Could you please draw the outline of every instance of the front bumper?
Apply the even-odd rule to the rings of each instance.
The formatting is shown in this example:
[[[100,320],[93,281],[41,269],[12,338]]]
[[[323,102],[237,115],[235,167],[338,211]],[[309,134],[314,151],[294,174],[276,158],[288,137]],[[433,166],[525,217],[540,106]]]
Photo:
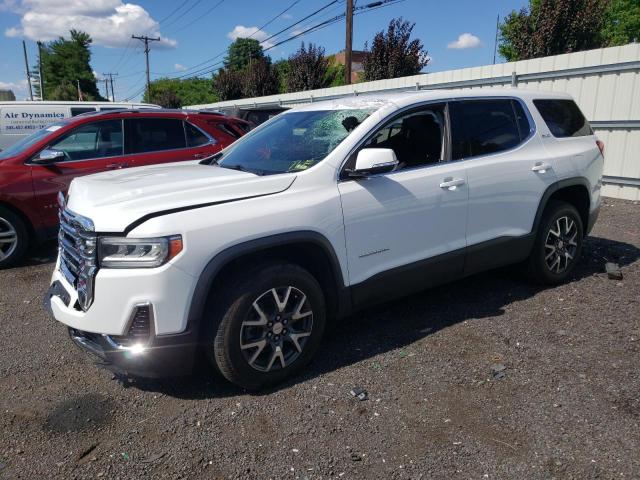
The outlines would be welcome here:
[[[187,312],[192,294],[194,279],[177,268],[167,265],[159,268],[139,271],[129,270],[103,270],[97,274],[95,286],[96,297],[92,306],[85,312],[75,306],[77,297],[73,288],[66,280],[57,267],[52,277],[52,283],[44,299],[46,308],[54,319],[64,324],[68,329],[72,340],[92,357],[98,364],[118,373],[147,377],[166,377],[183,375],[191,373],[198,348],[198,338],[197,325],[187,323]],[[137,348],[125,347],[113,338],[126,337],[130,332],[132,313],[141,303],[152,306],[148,339]]]
[[[169,377],[187,375],[192,372],[197,348],[197,336],[190,332],[164,337],[155,337],[147,347],[142,352],[134,352],[116,348],[102,335],[84,332],[69,327],[69,334],[73,342],[88,354],[94,361],[98,365],[116,373],[134,376],[147,377]]]

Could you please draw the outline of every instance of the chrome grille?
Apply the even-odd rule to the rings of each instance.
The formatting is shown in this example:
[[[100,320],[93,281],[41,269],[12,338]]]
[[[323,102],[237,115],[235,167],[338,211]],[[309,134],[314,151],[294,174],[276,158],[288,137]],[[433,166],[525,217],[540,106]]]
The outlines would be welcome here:
[[[60,269],[64,277],[76,290],[78,294],[78,301],[80,308],[85,311],[90,307],[93,300],[93,285],[95,276],[97,272],[96,236],[91,220],[76,214],[67,209],[61,209],[59,214],[60,222],[60,228],[59,235]]]

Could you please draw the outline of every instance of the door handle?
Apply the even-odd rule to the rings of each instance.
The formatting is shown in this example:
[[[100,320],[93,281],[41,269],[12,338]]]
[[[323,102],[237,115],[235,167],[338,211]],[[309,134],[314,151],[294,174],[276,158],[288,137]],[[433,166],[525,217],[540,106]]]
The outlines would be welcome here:
[[[114,164],[109,164],[105,167],[108,169],[117,169],[126,168],[130,165],[126,163],[112,163]]]
[[[451,177],[446,177],[440,185],[439,184],[440,188],[446,189],[450,191],[454,191],[456,190],[458,186],[462,186],[466,183],[464,179],[458,179],[460,178],[455,179]]]
[[[534,166],[530,169],[534,172],[541,173],[546,173],[547,170],[551,169],[551,165],[547,163],[541,162],[536,162]]]

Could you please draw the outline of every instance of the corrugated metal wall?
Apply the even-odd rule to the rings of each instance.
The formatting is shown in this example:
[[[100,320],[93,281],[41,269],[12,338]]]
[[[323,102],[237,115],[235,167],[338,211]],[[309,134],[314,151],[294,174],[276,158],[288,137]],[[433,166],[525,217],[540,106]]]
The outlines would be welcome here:
[[[256,108],[283,105],[287,106],[368,92],[413,89],[456,88],[492,88],[516,85],[523,88],[565,92],[573,96],[606,146],[604,195],[640,201],[640,43],[628,45],[515,62],[461,69],[310,91],[190,106],[184,108]]]

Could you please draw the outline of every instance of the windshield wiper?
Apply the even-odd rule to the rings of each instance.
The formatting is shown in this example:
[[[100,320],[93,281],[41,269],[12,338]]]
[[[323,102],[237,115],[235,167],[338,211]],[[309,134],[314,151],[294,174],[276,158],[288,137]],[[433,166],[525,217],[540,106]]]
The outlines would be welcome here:
[[[218,165],[222,168],[225,168],[238,171],[255,174],[256,175],[260,176],[264,175],[261,172],[250,169],[239,164],[234,164],[236,165]]]

